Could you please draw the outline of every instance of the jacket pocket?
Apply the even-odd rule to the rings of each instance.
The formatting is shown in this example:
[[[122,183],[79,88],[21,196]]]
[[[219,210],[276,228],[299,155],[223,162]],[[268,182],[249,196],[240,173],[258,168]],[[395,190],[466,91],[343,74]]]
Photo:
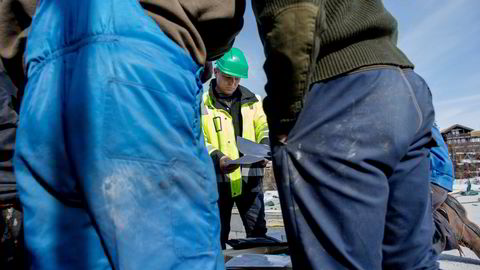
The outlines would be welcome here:
[[[176,128],[178,126],[179,118],[175,112],[179,107],[178,103],[172,94],[164,90],[152,88],[141,84],[112,78],[108,80],[105,95],[105,107],[103,127],[103,140],[104,150],[107,157],[115,159],[157,161],[167,162],[171,160],[172,156],[176,149],[174,141],[179,139]]]

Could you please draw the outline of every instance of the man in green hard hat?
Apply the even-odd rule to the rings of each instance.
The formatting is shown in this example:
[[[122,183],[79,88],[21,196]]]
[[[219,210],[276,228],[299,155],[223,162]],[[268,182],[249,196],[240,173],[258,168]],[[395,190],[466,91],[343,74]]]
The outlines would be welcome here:
[[[203,95],[202,123],[206,145],[215,167],[219,196],[218,202],[221,222],[221,244],[224,249],[230,230],[230,221],[233,204],[236,204],[248,237],[264,237],[267,231],[265,218],[263,196],[263,182],[264,168],[268,163],[264,162],[248,165],[229,164],[229,161],[239,158],[241,154],[238,150],[236,144],[236,137],[240,136],[246,139],[262,144],[269,144],[269,132],[265,115],[262,106],[261,97],[253,93],[246,88],[240,85],[240,78],[248,78],[248,63],[242,51],[237,48],[233,48],[217,61],[214,71],[215,79],[211,80],[209,90]]]

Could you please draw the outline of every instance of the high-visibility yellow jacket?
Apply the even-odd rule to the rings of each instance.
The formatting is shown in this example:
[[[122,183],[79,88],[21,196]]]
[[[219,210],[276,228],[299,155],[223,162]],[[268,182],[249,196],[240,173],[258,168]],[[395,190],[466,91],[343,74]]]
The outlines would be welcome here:
[[[209,91],[204,93],[203,97],[202,116],[202,123],[205,141],[208,151],[210,155],[218,150],[222,155],[226,155],[233,160],[239,158],[239,152],[236,145],[236,136],[231,114],[219,104],[213,92],[212,87],[210,87]],[[254,94],[244,87],[240,86],[236,91],[241,91],[240,108],[242,123],[242,137],[249,140],[259,143],[267,141],[269,132],[265,114],[262,107],[261,97]],[[240,195],[242,190],[242,177],[263,176],[263,168],[259,168],[254,166],[242,166],[228,175],[224,175],[220,172],[217,163],[216,165],[217,181],[229,181],[231,186],[231,191],[232,197]]]

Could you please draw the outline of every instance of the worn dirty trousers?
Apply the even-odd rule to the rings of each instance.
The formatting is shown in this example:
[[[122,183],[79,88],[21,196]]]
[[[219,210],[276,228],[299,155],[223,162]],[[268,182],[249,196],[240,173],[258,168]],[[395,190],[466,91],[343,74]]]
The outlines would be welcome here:
[[[386,269],[437,269],[435,253],[432,248],[433,229],[429,185],[429,161],[427,157],[431,140],[431,131],[434,115],[430,92],[425,82],[411,70],[378,66],[312,84],[303,109],[285,144],[273,145],[273,156],[275,173],[294,269],[361,269],[365,270]]]
[[[242,186],[242,194],[232,198],[231,193],[230,182],[217,182],[219,197],[218,203],[221,223],[221,236],[220,236],[222,248],[226,249],[226,244],[229,239],[229,235],[231,227],[232,210],[235,203],[237,208],[245,230],[246,237],[266,237],[267,229],[265,217],[265,211],[263,185],[263,176],[252,176],[247,178],[245,176]]]
[[[216,182],[212,163],[206,151],[200,126],[201,83],[199,79],[202,70],[183,49],[169,39],[144,12],[136,0],[68,1],[43,0],[38,2],[28,39],[26,57],[28,81],[21,109],[14,165],[21,200],[24,210],[25,239],[29,269],[223,269],[223,257],[221,253],[219,237],[220,224],[217,203]]]

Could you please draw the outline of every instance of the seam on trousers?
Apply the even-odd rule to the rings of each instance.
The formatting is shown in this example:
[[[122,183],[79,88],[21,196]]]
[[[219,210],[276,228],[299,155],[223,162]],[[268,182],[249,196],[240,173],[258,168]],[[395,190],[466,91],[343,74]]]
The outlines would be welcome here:
[[[295,225],[295,229],[294,227],[295,233],[295,237],[297,238],[299,233],[298,232],[298,226],[296,214],[296,209],[297,207],[294,198],[292,186],[293,186],[292,182],[292,178],[291,167],[293,164],[291,161],[290,157],[287,150],[289,150],[285,146],[282,150],[284,153],[286,159],[288,174],[288,187],[290,194],[290,201],[293,208],[293,218]],[[288,213],[288,208],[287,211]]]
[[[413,90],[410,83],[406,77],[402,69],[398,68],[398,70],[400,73],[402,77],[402,78],[407,85],[409,91],[412,97],[412,102],[413,102],[418,114],[419,119],[419,123],[417,129],[416,128],[416,133],[419,131],[423,124],[423,113],[418,103],[417,99]]]
[[[44,66],[50,62],[64,55],[75,51],[83,47],[93,43],[100,43],[117,42],[120,38],[120,36],[114,35],[98,34],[81,39],[77,41],[73,44],[54,51],[30,60],[28,60],[26,71],[30,70],[28,66],[33,62],[39,63],[32,68],[31,73],[35,73]]]

